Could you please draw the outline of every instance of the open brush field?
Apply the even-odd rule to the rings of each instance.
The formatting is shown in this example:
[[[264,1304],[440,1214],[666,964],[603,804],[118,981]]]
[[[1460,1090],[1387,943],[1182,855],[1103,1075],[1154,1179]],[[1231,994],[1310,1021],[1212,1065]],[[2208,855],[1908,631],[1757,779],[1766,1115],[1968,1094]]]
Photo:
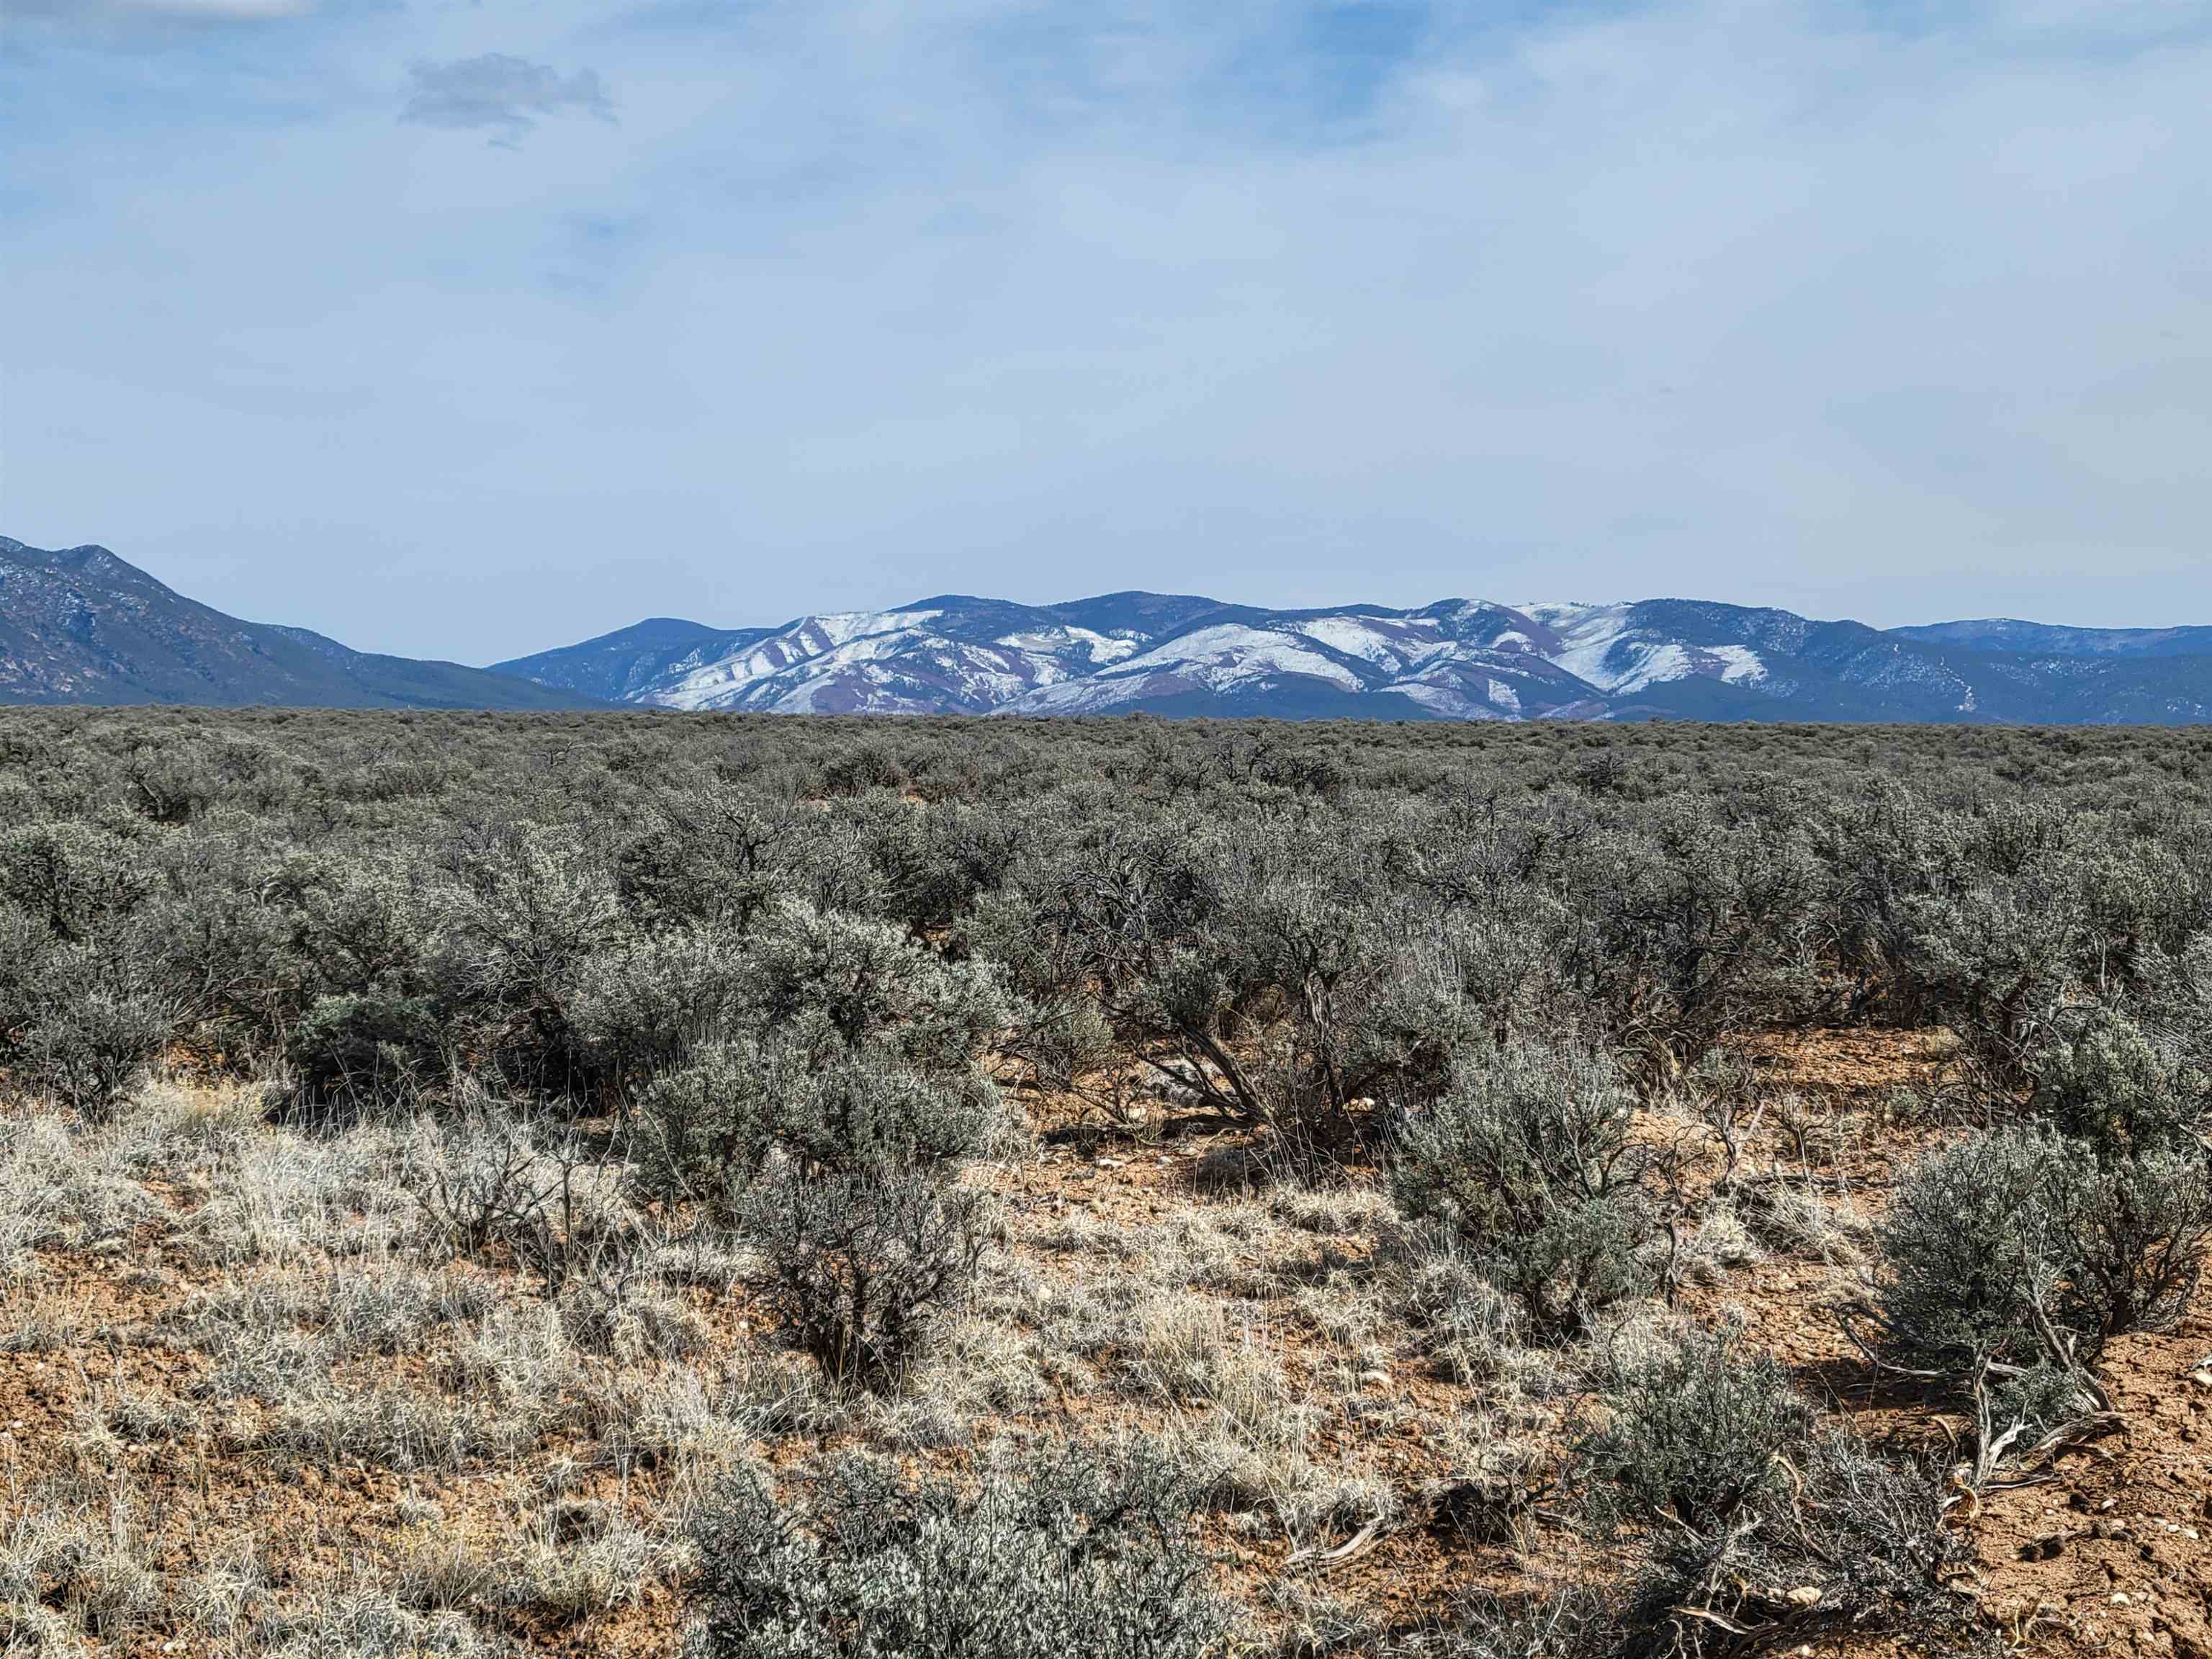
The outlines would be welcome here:
[[[40,711],[0,714],[0,1641],[27,1654],[820,1656],[1712,1659],[1763,1654],[2212,1654],[2212,1306],[2198,1291],[2212,1231],[2212,733],[1812,728],[1540,728]]]

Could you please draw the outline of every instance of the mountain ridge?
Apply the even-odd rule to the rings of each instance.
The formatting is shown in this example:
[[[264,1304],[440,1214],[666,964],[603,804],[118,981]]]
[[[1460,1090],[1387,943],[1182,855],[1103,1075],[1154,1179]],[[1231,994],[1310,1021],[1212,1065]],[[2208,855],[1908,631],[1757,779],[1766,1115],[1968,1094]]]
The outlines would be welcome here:
[[[694,645],[665,673],[629,683],[622,700],[670,708],[879,714],[1074,714],[1137,712],[1403,719],[1661,718],[2078,723],[2192,723],[2212,719],[2212,627],[2199,653],[2172,648],[2193,630],[2088,630],[2038,624],[1942,623],[1893,630],[1706,600],[1665,599],[1607,604],[1441,599],[1413,608],[1367,604],[1269,611],[1197,595],[1157,595],[1133,590],[1044,605],[945,593],[884,611],[817,613],[744,635],[736,648],[713,652],[717,629],[682,623]],[[620,635],[501,664],[493,672],[564,672],[569,659]],[[2014,640],[2035,650],[1996,648]]]
[[[313,630],[241,621],[181,594],[96,544],[47,550],[0,536],[0,703],[111,705],[157,702],[223,706],[545,709],[585,706],[587,700],[524,679],[459,665],[357,652]]]
[[[970,594],[942,593],[888,610],[811,613],[772,626],[726,628],[665,616],[483,669],[361,652],[307,629],[241,621],[187,598],[98,544],[47,550],[0,537],[0,702],[537,709],[627,707],[700,710],[997,715],[1158,714],[1413,720],[1655,719],[2146,724],[2212,722],[2212,627],[2086,629],[1996,617],[1886,629],[1765,608],[1676,598],[1605,603],[1441,599],[1417,607],[1361,603],[1276,610],[1194,594],[1124,590],[1040,605]]]

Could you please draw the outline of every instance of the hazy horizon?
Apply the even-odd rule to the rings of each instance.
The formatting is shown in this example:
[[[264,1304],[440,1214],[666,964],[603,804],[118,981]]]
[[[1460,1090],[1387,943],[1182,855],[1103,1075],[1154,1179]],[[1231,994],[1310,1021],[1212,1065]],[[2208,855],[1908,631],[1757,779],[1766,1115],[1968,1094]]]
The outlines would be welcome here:
[[[2212,622],[2212,12],[2174,0],[1518,4],[1484,13],[1407,0],[1218,5],[664,0],[518,8],[369,0],[12,0],[0,54],[11,259],[0,276],[0,528],[36,546],[100,543],[189,596],[238,616],[314,629],[361,649],[485,664],[663,616],[734,628],[962,592],[1035,604],[1140,587],[1275,608],[1529,595],[1700,598],[1887,626],[1990,616],[2122,628]]]

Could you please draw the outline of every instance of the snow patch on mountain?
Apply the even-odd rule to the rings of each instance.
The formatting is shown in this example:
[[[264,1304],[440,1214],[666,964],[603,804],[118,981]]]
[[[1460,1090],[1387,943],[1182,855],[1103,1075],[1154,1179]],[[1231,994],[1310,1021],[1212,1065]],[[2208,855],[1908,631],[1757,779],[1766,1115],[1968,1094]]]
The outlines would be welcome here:
[[[818,637],[824,642],[823,648],[842,645],[866,636],[884,635],[916,629],[939,618],[943,613],[934,609],[900,611],[859,611],[824,614],[806,618],[796,626],[811,637]]]
[[[1197,629],[1128,659],[1114,671],[1116,677],[1164,669],[1212,690],[1223,690],[1272,675],[1301,675],[1321,679],[1354,692],[1364,688],[1361,677],[1333,657],[1302,646],[1296,636],[1281,631],[1239,624],[1220,624]]]
[[[1720,677],[1724,682],[1731,684],[1754,684],[1768,679],[1768,671],[1765,664],[1757,652],[1747,647],[1723,645],[1703,648],[1706,653],[1720,660],[1723,665]]]
[[[1368,661],[1394,673],[1449,647],[1451,642],[1442,637],[1437,622],[1432,617],[1376,617],[1356,614],[1299,619],[1293,625],[1298,633],[1342,654]]]
[[[1079,647],[1091,664],[1104,666],[1124,659],[1139,650],[1141,642],[1134,639],[1112,636],[1079,627],[1062,626],[1053,629],[1021,632],[1000,636],[999,642],[1012,650],[1043,654],[1058,654]]]
[[[1660,635],[1638,616],[1641,606],[1626,604],[1601,605],[1545,602],[1522,606],[1524,612],[1551,629],[1560,647],[1543,653],[1550,662],[1604,691],[1625,696],[1703,674],[1731,684],[1754,685],[1769,679],[1768,665],[1756,649],[1741,643],[1705,641]]]

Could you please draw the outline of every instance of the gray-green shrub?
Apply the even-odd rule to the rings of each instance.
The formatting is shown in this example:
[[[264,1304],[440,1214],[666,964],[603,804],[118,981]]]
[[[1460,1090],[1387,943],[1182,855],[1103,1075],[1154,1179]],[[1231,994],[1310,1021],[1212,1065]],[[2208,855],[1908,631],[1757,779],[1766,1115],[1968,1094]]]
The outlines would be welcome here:
[[[832,1464],[811,1483],[802,1507],[783,1507],[757,1474],[728,1481],[705,1506],[695,1528],[702,1619],[695,1650],[702,1659],[872,1659],[927,1655],[935,1659],[1196,1659],[1214,1653],[1230,1623],[1206,1589],[1207,1566],[1192,1528],[1192,1494],[1173,1473],[1154,1460],[1115,1460],[1064,1445],[986,1475],[975,1491],[939,1478],[907,1483],[878,1462],[849,1460]]]
[[[1577,1472],[1593,1513],[1604,1524],[1673,1525],[1706,1534],[1726,1527],[1757,1495],[1790,1482],[1813,1429],[1816,1413],[1790,1382],[1771,1355],[1747,1348],[1740,1326],[1692,1333],[1620,1368],[1607,1389],[1608,1419],[1577,1449]]]
[[[1439,1219],[1461,1237],[1470,1256],[1495,1283],[1520,1298],[1539,1329],[1557,1334],[1578,1328],[1594,1311],[1645,1291],[1650,1279],[1634,1254],[1652,1229],[1627,1135],[1634,1100],[1610,1059],[1600,1052],[1520,1042],[1466,1053],[1451,1090],[1407,1128],[1393,1167],[1393,1193],[1407,1215]]]

